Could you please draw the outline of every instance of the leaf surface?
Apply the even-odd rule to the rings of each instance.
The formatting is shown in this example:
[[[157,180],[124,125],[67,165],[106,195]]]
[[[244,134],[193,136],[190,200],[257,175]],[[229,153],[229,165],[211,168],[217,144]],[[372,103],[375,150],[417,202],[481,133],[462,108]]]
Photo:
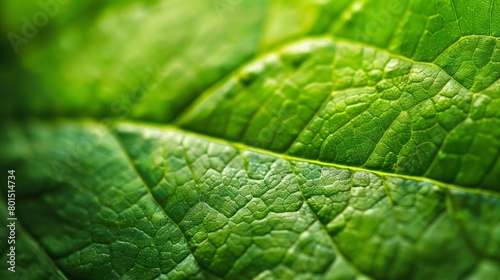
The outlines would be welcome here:
[[[6,118],[0,140],[5,149],[1,157],[4,170],[16,168],[17,276],[26,279],[494,279],[500,277],[500,41],[500,4],[495,1],[201,1],[159,1],[149,4],[109,1],[98,5],[91,0],[72,5],[52,19],[48,27],[22,49],[14,71],[1,80],[17,93],[2,113]],[[22,29],[14,16],[37,9],[33,2],[22,8],[8,1],[0,5],[13,13],[2,18],[3,30]],[[28,83],[16,84],[12,78],[21,73]],[[8,246],[2,242],[2,261],[7,261]],[[9,233],[4,226],[0,234],[5,239]],[[5,269],[1,278],[13,277]],[[0,216],[8,217],[4,204]],[[94,9],[95,15],[80,12]]]

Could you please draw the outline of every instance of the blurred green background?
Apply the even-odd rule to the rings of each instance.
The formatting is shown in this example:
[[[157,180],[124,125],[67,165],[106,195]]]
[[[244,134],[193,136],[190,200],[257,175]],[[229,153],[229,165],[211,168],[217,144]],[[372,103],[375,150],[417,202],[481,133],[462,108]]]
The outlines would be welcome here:
[[[159,122],[169,122],[199,94],[245,62],[272,48],[277,44],[305,34],[320,34],[326,32],[332,18],[343,10],[350,1],[274,1],[200,0],[180,1],[176,0],[156,1],[79,1],[63,0],[21,1],[8,0],[1,3],[2,54],[1,81],[3,91],[1,103],[3,119],[32,117],[47,118],[60,117],[131,118]]]

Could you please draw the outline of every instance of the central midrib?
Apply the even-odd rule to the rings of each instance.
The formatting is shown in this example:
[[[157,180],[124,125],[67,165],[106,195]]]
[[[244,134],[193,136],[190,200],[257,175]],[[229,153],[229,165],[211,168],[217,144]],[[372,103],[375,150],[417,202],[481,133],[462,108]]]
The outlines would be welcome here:
[[[275,152],[241,143],[218,138],[204,134],[167,124],[163,125],[155,123],[123,121],[116,124],[116,126],[121,126],[121,125],[163,130],[173,130],[184,134],[189,135],[215,143],[231,146],[240,151],[252,151],[284,159],[290,162],[305,162],[317,165],[342,169],[347,169],[353,171],[359,171],[372,173],[384,177],[391,177],[410,180],[420,182],[426,182],[442,188],[456,190],[469,193],[489,195],[495,197],[500,197],[500,193],[499,191],[474,188],[440,181],[425,177],[387,172],[365,168],[345,165],[337,163],[325,162],[317,160],[303,158]]]

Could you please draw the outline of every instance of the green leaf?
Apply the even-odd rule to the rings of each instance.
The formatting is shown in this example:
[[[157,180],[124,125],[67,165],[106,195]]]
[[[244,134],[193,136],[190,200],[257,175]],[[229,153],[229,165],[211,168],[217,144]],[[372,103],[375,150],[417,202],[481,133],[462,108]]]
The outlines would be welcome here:
[[[323,39],[308,39],[266,56],[252,63],[233,75],[226,83],[208,92],[181,117],[178,123],[183,127],[200,132],[299,157],[400,174],[419,175],[449,183],[477,188],[498,190],[498,186],[500,139],[500,128],[498,109],[499,86],[495,84],[480,92],[475,92],[462,84],[438,65],[417,61],[391,54],[376,48],[327,38]],[[445,57],[448,52],[455,52],[452,46],[438,61],[458,62]],[[476,38],[475,41],[494,42],[487,38]],[[476,51],[471,59],[485,53]],[[483,69],[490,67],[486,64]]]
[[[26,44],[20,46],[19,59],[9,58],[13,71],[2,65],[2,83],[16,95],[7,96],[0,140],[5,150],[1,155],[3,171],[16,169],[16,273],[0,269],[1,279],[446,279],[495,279],[500,277],[500,36],[500,1],[300,1],[198,1],[139,3],[119,1],[68,3]],[[8,1],[0,5],[12,14],[1,18],[4,32],[21,32],[19,17],[37,12],[38,4]],[[1,218],[13,217],[7,211],[7,189],[2,188]],[[11,245],[1,242],[2,262],[7,263]],[[0,232],[3,241],[11,234],[5,225]],[[13,77],[22,75],[25,83],[18,84]]]

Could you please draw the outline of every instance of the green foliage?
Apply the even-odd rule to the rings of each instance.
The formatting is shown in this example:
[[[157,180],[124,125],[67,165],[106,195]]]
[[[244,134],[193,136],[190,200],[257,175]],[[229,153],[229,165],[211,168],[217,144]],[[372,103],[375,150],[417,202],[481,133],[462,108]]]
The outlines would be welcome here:
[[[1,279],[426,279],[500,279],[500,1],[445,0],[391,1],[371,0],[349,1],[240,1],[216,0],[136,2],[111,0],[58,3],[58,9],[28,42],[19,45],[18,57],[1,66],[2,82],[10,92],[2,97],[3,122],[0,142],[5,149],[1,156],[3,170],[16,169],[17,260],[16,273],[0,270]],[[37,1],[10,1],[2,1],[2,31],[23,36],[23,18],[44,10]],[[2,262],[7,262],[8,244],[1,242]],[[7,218],[5,187],[0,214]],[[3,241],[8,233],[4,226],[0,232]]]

